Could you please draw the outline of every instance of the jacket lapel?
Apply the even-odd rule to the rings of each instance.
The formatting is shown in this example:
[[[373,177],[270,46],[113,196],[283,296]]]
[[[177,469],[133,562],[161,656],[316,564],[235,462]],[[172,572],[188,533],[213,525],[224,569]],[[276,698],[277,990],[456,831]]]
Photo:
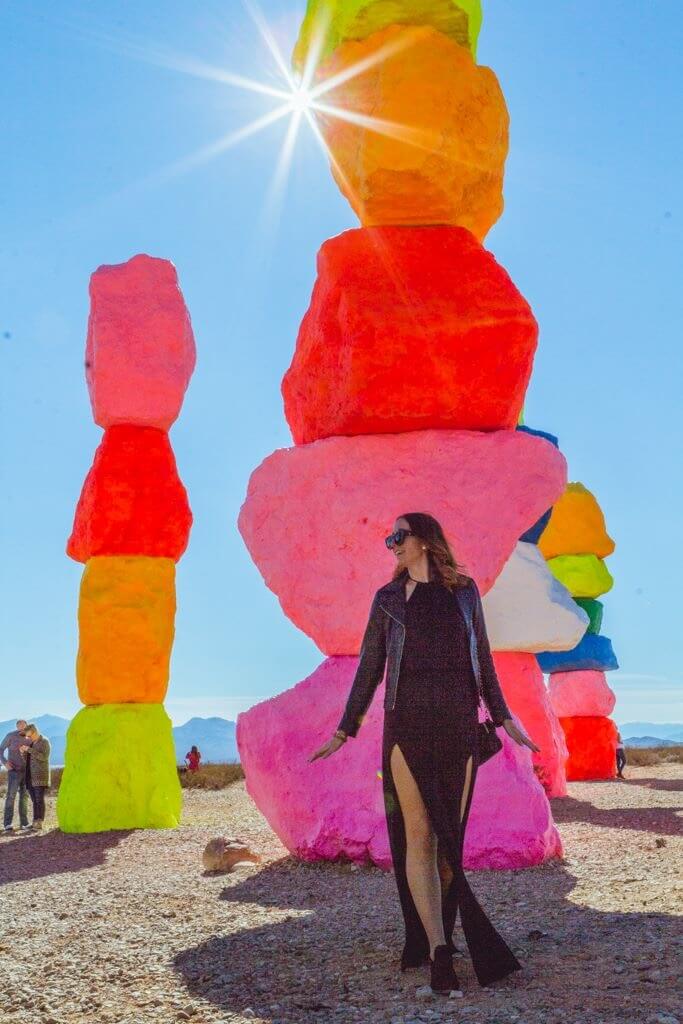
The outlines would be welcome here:
[[[380,605],[390,617],[398,621],[401,625],[405,627],[406,602],[405,597],[405,576],[402,575],[383,588],[380,599]]]

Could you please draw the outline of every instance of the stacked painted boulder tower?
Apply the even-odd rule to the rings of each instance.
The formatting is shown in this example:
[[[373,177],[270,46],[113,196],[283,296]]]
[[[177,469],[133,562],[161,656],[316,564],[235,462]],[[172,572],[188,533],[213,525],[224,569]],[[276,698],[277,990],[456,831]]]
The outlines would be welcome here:
[[[85,565],[80,591],[77,678],[79,696],[85,706],[75,717],[68,730],[64,773],[56,806],[60,827],[64,832],[91,832],[121,829],[175,827],[179,822],[181,801],[171,723],[162,705],[168,684],[176,605],[175,565],[187,547],[192,519],[186,492],[178,476],[168,431],[178,415],[195,363],[195,346],[190,320],[172,263],[140,254],[122,265],[100,267],[92,276],[90,286],[91,307],[86,348],[86,374],[94,419],[105,430],[78,502],[67,554]]]
[[[297,70],[328,87],[315,113],[330,153],[334,177],[363,225],[324,243],[318,257],[318,276],[283,386],[284,408],[296,446],[275,452],[253,473],[238,524],[251,555],[289,619],[313,639],[327,658],[306,680],[238,717],[237,740],[250,794],[290,850],[306,859],[345,857],[390,865],[379,769],[383,689],[381,685],[358,736],[328,760],[309,765],[306,757],[336,729],[355,671],[371,596],[394,568],[382,540],[401,512],[428,510],[440,519],[460,561],[480,587],[497,668],[510,708],[544,749],[536,766],[553,796],[565,792],[565,738],[546,692],[536,653],[574,648],[585,633],[589,616],[554,577],[528,531],[542,523],[566,487],[566,466],[555,439],[538,431],[517,428],[537,344],[538,327],[528,304],[481,241],[502,212],[502,181],[508,141],[508,114],[496,76],[474,60],[482,9],[476,0],[310,0],[294,59]],[[464,855],[466,867],[522,867],[556,856],[561,848],[546,796],[527,749],[516,746],[501,729],[504,749],[478,772]]]
[[[601,634],[603,607],[598,599],[612,588],[613,579],[604,561],[614,550],[615,544],[606,531],[604,516],[594,495],[580,483],[569,483],[563,495],[553,508],[549,521],[539,539],[539,548],[554,576],[564,584],[589,616],[588,630],[578,646],[561,653],[547,651],[538,656],[540,666],[549,676],[550,699],[563,727],[569,753],[566,771],[568,780],[613,778],[616,774],[615,754],[617,731],[615,724],[609,717],[615,705],[615,695],[606,683],[605,672],[618,668],[611,641]]]

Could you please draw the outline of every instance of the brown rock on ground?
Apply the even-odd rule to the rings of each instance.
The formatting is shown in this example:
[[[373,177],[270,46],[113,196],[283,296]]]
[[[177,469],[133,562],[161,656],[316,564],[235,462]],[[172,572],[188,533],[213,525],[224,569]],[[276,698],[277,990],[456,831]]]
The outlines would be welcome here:
[[[240,839],[228,839],[221,837],[210,840],[203,852],[202,859],[205,870],[209,872],[231,872],[237,863],[248,861],[257,864],[261,861],[261,856],[253,852]]]

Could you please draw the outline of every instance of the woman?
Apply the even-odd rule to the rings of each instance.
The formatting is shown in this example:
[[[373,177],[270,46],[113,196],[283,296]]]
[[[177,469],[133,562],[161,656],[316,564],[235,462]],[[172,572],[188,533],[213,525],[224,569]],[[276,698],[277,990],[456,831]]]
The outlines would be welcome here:
[[[50,773],[50,745],[49,740],[41,735],[36,725],[30,723],[25,730],[26,737],[30,742],[30,746],[25,747],[26,755],[26,782],[33,806],[33,829],[39,831],[43,829],[45,814],[45,792],[49,788],[51,780]]]
[[[201,760],[201,754],[196,745],[192,745],[191,749],[185,756],[185,761],[186,761],[188,770],[194,772],[199,769]]]
[[[512,739],[536,752],[540,749],[514,724],[500,689],[486,635],[481,602],[475,582],[461,573],[439,523],[430,514],[412,513],[399,517],[385,544],[394,552],[397,565],[392,581],[377,592],[372,605],[356,676],[337,732],[310,759],[329,757],[351,737],[355,737],[387,664],[383,748],[383,788],[392,856],[406,931],[401,970],[431,963],[431,989],[444,994],[460,988],[453,966],[453,934],[458,908],[477,979],[482,987],[521,968],[517,959],[487,918],[471,890],[462,866],[464,836],[478,764],[477,750],[479,683],[494,725],[502,726]]]

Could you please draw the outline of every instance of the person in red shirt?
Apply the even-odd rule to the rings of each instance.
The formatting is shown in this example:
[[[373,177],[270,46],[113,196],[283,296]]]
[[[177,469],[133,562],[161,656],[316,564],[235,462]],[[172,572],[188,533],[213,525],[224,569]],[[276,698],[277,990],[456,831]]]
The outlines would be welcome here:
[[[185,760],[190,771],[196,771],[199,769],[201,760],[201,754],[196,746],[192,745],[191,749],[185,756]]]

